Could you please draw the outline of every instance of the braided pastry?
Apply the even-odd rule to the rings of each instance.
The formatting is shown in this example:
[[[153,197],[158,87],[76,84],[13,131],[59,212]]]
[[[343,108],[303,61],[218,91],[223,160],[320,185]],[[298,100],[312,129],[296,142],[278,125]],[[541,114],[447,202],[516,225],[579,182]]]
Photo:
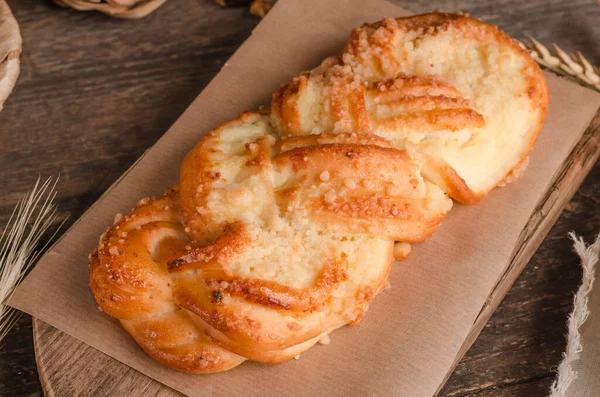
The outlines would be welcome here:
[[[90,286],[101,309],[108,314],[118,319],[135,340],[148,354],[161,363],[187,372],[204,373],[224,371],[238,365],[245,359],[218,346],[203,331],[202,324],[194,319],[192,314],[180,308],[173,300],[172,286],[167,267],[168,262],[183,255],[189,247],[189,240],[180,221],[178,188],[170,188],[162,197],[141,200],[128,216],[117,215],[113,226],[101,236],[98,248],[90,255]]]
[[[290,82],[274,95],[272,107],[275,124],[287,134],[298,135],[319,132],[337,133],[351,128],[357,131],[372,132],[391,141],[394,147],[408,150],[415,161],[421,164],[424,177],[437,184],[454,199],[467,204],[478,203],[492,188],[515,180],[525,171],[530,151],[541,129],[548,104],[548,88],[540,68],[520,45],[495,27],[461,14],[432,13],[418,16],[386,20],[354,29],[341,58],[329,58],[317,69],[304,73]]]
[[[326,59],[320,67],[294,78],[273,95],[271,111],[246,113],[206,134],[180,165],[180,187],[170,189],[161,197],[145,199],[125,217],[120,216],[101,238],[98,249],[90,256],[91,288],[101,309],[118,320],[148,354],[164,364],[189,372],[204,373],[228,370],[247,359],[269,363],[282,362],[300,354],[339,327],[359,322],[374,297],[385,288],[394,257],[406,258],[411,246],[431,236],[453,205],[448,195],[467,204],[477,202],[492,188],[516,178],[541,127],[547,104],[547,87],[539,69],[513,41],[493,27],[461,15],[435,14],[391,20],[355,29],[342,57]]]
[[[310,136],[279,140],[266,115],[247,113],[206,135],[184,160],[181,167],[181,214],[193,240],[207,243],[171,264],[175,294],[182,306],[198,315],[211,327],[210,335],[226,348],[249,359],[267,362],[277,362],[289,359],[312,345],[319,337],[349,322],[357,322],[365,311],[369,302],[385,285],[392,261],[393,240],[419,242],[430,236],[451,206],[451,202],[436,186],[425,183],[406,153],[392,148],[382,139],[341,134],[328,136]],[[303,342],[302,348],[288,349]]]

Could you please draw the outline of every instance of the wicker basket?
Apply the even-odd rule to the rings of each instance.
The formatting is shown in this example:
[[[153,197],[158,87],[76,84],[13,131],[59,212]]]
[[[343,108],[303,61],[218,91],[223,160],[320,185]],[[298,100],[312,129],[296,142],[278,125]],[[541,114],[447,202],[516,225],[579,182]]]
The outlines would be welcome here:
[[[20,62],[19,58],[22,47],[22,41],[18,24],[5,0],[0,0],[0,110],[14,87],[20,71]]]
[[[119,18],[126,18],[130,19],[141,18],[149,14],[166,2],[166,0],[52,0],[58,5],[65,7],[70,7],[81,11],[94,10],[99,11],[111,16]]]

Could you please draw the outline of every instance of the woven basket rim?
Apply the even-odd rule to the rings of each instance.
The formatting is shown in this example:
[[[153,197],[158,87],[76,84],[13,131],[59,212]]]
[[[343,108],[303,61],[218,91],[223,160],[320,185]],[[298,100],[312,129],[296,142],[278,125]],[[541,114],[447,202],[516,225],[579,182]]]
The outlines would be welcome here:
[[[116,18],[135,19],[144,17],[151,13],[164,4],[167,0],[78,0],[53,0],[54,3],[63,7],[69,7],[81,11],[86,11],[95,10]]]
[[[0,111],[4,103],[12,91],[20,72],[20,61],[19,57],[22,49],[22,40],[18,23],[14,17],[6,1],[0,1],[0,36],[4,39],[0,44]]]

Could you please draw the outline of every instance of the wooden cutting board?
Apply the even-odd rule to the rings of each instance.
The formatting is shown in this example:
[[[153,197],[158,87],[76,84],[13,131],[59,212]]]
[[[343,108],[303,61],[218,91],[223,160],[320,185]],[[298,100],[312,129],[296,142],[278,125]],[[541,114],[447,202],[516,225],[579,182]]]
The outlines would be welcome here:
[[[67,396],[92,396],[99,397],[128,396],[132,397],[143,396],[147,397],[154,396],[163,397],[182,396],[181,394],[123,364],[109,356],[39,320],[34,318],[33,325],[34,346],[40,382],[46,396],[58,397]]]
[[[151,396],[180,396],[181,394],[159,383],[97,350],[35,318],[33,318],[33,333],[37,365],[41,384],[47,396],[64,396],[91,395],[99,397],[110,396],[128,396],[132,397]],[[508,267],[494,288],[462,346],[454,362],[453,369],[475,340],[512,285],[541,243],[553,224],[595,163],[600,153],[600,109],[591,122],[580,140],[556,175],[552,184],[530,218],[526,228],[522,231]],[[445,378],[450,376],[452,369]]]

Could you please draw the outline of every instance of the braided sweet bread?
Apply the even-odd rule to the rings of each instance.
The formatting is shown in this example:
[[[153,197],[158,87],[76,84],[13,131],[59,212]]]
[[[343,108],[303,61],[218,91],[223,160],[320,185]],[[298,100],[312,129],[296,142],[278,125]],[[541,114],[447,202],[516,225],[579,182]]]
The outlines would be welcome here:
[[[358,323],[373,298],[385,288],[394,256],[401,259],[410,253],[410,245],[430,238],[453,205],[448,195],[467,204],[477,202],[492,188],[516,176],[539,131],[547,105],[547,88],[540,70],[517,45],[497,29],[462,15],[436,14],[389,20],[355,29],[342,57],[328,59],[318,68],[294,78],[273,95],[271,111],[246,113],[206,134],[181,163],[179,187],[171,188],[161,197],[143,200],[126,216],[120,216],[101,238],[98,249],[90,256],[90,286],[101,309],[117,319],[147,353],[160,362],[183,371],[205,373],[228,370],[247,359],[274,364],[295,357],[343,325]]]
[[[175,291],[180,305],[203,319],[211,328],[209,334],[222,346],[249,359],[266,362],[279,362],[295,356],[335,328],[358,320],[365,312],[370,301],[385,285],[392,261],[393,240],[419,242],[430,236],[450,208],[451,202],[438,188],[425,182],[406,153],[392,148],[381,138],[346,135],[313,136],[279,140],[266,115],[247,113],[206,135],[181,164],[181,214],[192,238],[204,244],[170,265]]]
[[[341,58],[329,58],[317,69],[304,73],[286,85],[274,96],[273,111],[275,122],[281,130],[294,135],[311,134],[317,131],[335,133],[353,128],[359,131],[372,132],[389,140],[394,147],[408,150],[421,167],[424,177],[438,185],[454,199],[467,204],[477,203],[493,188],[515,180],[523,173],[528,161],[528,155],[542,127],[548,104],[548,88],[540,68],[519,44],[495,27],[461,14],[430,13],[418,16],[386,20],[354,29]]]
[[[90,255],[90,286],[101,309],[108,314],[120,320],[122,325],[148,354],[161,363],[184,371],[206,373],[227,370],[240,364],[244,359],[216,345],[203,331],[202,325],[194,319],[192,315],[179,307],[173,300],[172,283],[166,266],[169,262],[181,256],[190,245],[179,216],[179,193],[177,188],[171,188],[161,197],[141,200],[128,216],[116,215],[114,224],[101,236],[98,248]]]

